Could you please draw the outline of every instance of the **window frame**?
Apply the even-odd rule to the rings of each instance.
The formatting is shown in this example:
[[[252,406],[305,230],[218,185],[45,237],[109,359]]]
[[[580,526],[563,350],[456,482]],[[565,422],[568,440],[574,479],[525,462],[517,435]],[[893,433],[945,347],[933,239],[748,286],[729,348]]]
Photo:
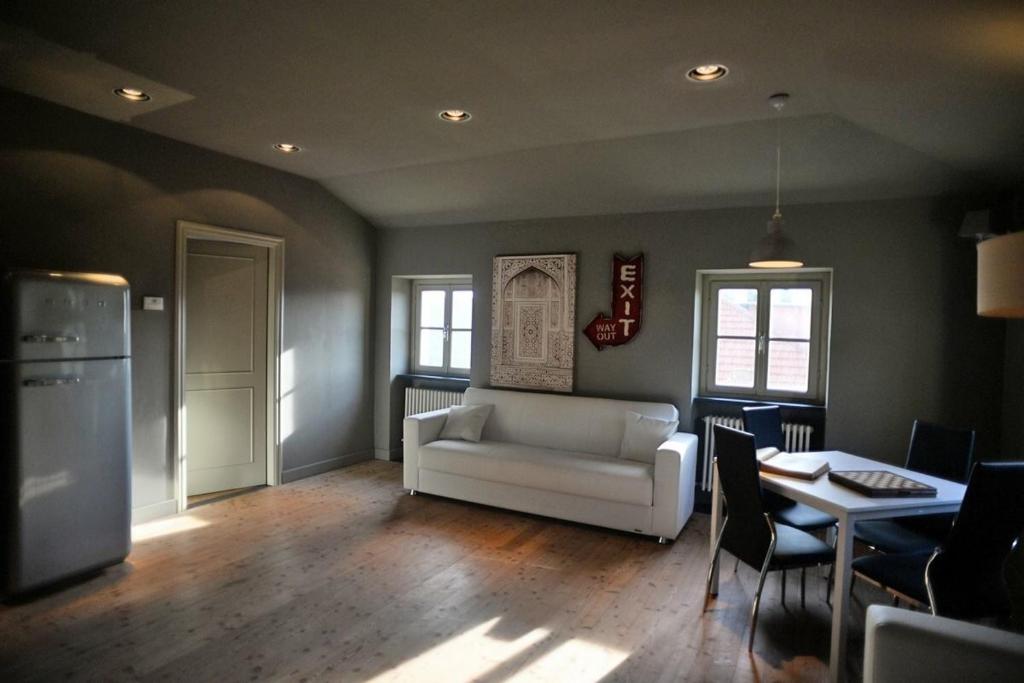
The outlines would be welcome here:
[[[772,400],[825,406],[827,398],[830,339],[832,278],[832,269],[787,269],[773,272],[743,270],[721,271],[698,271],[698,286],[701,293],[698,317],[699,331],[699,395],[703,397],[758,400]],[[758,299],[754,339],[755,347],[755,374],[753,388],[716,385],[715,374],[717,350],[718,291],[733,289],[757,289]],[[812,292],[811,330],[809,340],[795,340],[783,337],[770,337],[770,299],[772,289],[810,288]],[[772,341],[809,341],[808,392],[802,393],[767,389],[768,349]]]
[[[412,281],[411,332],[410,357],[410,367],[413,373],[432,376],[466,378],[470,377],[471,368],[452,368],[451,363],[451,339],[453,331],[469,331],[472,339],[472,312],[471,316],[471,328],[452,329],[452,318],[453,293],[457,291],[473,291],[471,280],[460,278],[436,279],[420,279]],[[420,365],[419,361],[420,333],[424,329],[441,329],[444,335],[443,350],[443,366]],[[444,320],[443,327],[427,326],[421,325],[420,306],[422,291],[445,291]]]

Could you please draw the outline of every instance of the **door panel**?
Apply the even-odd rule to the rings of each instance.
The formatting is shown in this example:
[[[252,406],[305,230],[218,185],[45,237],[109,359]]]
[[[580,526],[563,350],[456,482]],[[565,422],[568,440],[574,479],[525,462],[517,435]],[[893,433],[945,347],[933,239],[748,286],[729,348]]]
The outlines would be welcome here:
[[[269,250],[262,247],[211,241],[189,240],[186,262],[185,341],[185,441],[188,470],[188,496],[266,483],[267,453],[267,318]]]
[[[253,390],[249,388],[232,389],[194,390],[186,393],[186,411],[189,417],[187,428],[188,432],[187,451],[190,467],[198,470],[227,466],[251,464],[254,460],[253,447],[254,434],[253,415]]]
[[[189,329],[197,332],[188,338],[186,349],[186,373],[249,372],[253,371],[255,283],[257,263],[251,258],[189,253],[188,262],[187,293]]]

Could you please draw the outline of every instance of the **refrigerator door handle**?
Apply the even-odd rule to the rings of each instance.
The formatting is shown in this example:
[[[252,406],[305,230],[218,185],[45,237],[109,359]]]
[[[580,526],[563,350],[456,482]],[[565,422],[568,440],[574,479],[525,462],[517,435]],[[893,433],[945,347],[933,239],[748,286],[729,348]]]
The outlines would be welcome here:
[[[76,343],[80,341],[80,337],[75,335],[59,335],[37,334],[23,336],[21,341],[29,343]]]
[[[28,378],[23,381],[23,386],[30,387],[38,387],[59,386],[77,384],[81,382],[81,377],[64,377],[60,378]]]

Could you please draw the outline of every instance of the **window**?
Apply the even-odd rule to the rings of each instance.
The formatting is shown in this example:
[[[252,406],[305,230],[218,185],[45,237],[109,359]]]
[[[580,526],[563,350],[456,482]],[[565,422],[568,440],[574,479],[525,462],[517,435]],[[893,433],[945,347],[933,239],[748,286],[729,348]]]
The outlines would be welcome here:
[[[699,275],[702,295],[701,322],[700,385],[701,395],[737,398],[792,400],[823,404],[826,396],[831,289],[831,270],[803,270],[776,273],[704,272]]]
[[[414,371],[421,374],[467,376],[470,372],[471,353],[473,293],[470,281],[438,281],[425,280],[413,282],[414,303],[413,308],[412,363]]]

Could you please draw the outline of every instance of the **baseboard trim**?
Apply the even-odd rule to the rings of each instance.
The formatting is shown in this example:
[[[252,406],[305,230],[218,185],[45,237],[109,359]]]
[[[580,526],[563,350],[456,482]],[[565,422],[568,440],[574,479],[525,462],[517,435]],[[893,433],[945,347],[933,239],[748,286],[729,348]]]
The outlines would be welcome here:
[[[138,507],[132,509],[131,522],[134,525],[173,515],[177,513],[177,502],[173,499],[169,499],[162,501]]]
[[[376,460],[391,461],[402,461],[403,452],[402,448],[389,449],[382,449],[378,448],[374,450],[374,456]]]
[[[374,449],[366,449],[351,453],[283,471],[281,478],[282,483],[288,483],[319,474],[335,469],[357,463],[374,459]]]

